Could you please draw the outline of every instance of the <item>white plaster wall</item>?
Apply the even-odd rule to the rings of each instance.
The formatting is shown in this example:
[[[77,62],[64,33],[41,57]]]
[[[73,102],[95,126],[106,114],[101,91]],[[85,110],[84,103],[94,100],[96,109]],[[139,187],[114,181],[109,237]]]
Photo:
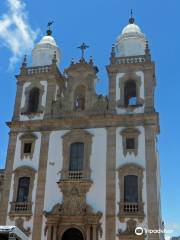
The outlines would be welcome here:
[[[30,117],[30,118],[26,115],[21,115],[20,113],[20,121],[36,120],[43,119],[44,115],[44,113],[36,115]],[[41,81],[40,80],[40,84],[44,86],[44,90],[42,98],[42,102],[41,104],[44,108],[46,104],[47,87],[47,81],[45,80]],[[27,86],[28,88],[31,83],[32,82],[30,82],[26,82],[23,87],[23,90],[21,102],[21,107],[19,108],[23,108],[25,105],[26,96],[25,93]]]
[[[144,111],[144,106],[135,108],[134,109],[133,111],[128,109],[116,107],[117,114],[130,114],[143,113]],[[121,94],[120,83],[123,78],[125,74],[126,73],[118,73],[116,76],[116,102],[121,99]],[[141,71],[136,71],[135,74],[138,75],[141,79],[140,94],[140,98],[144,99],[144,73]]]
[[[145,152],[145,134],[144,127],[140,126],[139,126],[137,127],[136,127],[140,132],[138,139],[138,153],[135,157],[134,153],[130,154],[128,152],[126,156],[124,156],[123,151],[122,135],[119,133],[125,128],[121,127],[117,128],[116,135],[116,169],[117,169],[121,166],[128,163],[134,163],[139,165],[145,168],[146,167]],[[145,216],[147,216],[147,199],[146,184],[146,171],[144,171],[143,182],[143,190],[142,199],[145,204],[144,205],[144,210]],[[118,172],[116,175],[116,203],[117,203],[116,207],[117,207],[116,212],[118,215],[119,211],[119,207],[118,204],[120,201],[120,196],[119,181]],[[116,221],[116,230],[118,234],[118,229],[121,229],[123,232],[126,228],[126,223],[120,223],[120,222],[117,216]],[[147,224],[147,217],[145,217],[144,221],[141,224],[141,226],[146,226]]]
[[[21,159],[21,143],[20,138],[23,133],[18,134],[16,145],[14,161],[13,170],[21,166],[27,166],[31,167],[37,171],[38,171],[39,162],[39,158],[41,141],[41,134],[37,132],[34,132],[34,133],[37,137],[37,139],[35,143],[35,145],[33,157],[32,159],[28,158],[25,158]],[[8,209],[8,213],[10,210],[10,203],[13,199],[14,189],[14,173],[12,176],[10,192]],[[32,193],[32,202],[35,203],[36,192],[37,182],[37,178],[38,174],[36,172],[35,176],[34,185]],[[27,221],[24,217],[25,223],[24,221],[24,226],[25,228],[30,227],[32,230],[33,226],[33,217],[29,220]],[[15,221],[10,220],[10,219],[8,216],[7,219],[6,224],[9,225],[15,225]],[[33,204],[32,207],[32,214],[34,214],[35,206],[35,204]],[[31,236],[29,238],[30,240],[32,239]]]
[[[60,172],[62,168],[63,161],[63,157],[62,150],[63,150],[62,145],[62,136],[69,131],[63,130],[60,131],[54,131],[50,134],[50,138],[48,156],[47,170],[46,177],[45,191],[44,210],[46,211],[50,211],[54,205],[62,201],[62,195],[59,188],[57,183],[60,179]]]

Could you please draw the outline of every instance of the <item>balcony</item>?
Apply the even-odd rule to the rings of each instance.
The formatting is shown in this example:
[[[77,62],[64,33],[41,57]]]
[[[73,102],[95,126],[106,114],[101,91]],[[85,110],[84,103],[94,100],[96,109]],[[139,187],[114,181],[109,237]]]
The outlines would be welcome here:
[[[9,212],[10,217],[13,217],[18,215],[19,217],[19,215],[29,217],[32,215],[32,202],[11,202],[11,206],[10,213]]]
[[[144,203],[140,202],[142,203],[132,203],[126,202],[123,202],[119,203],[120,212],[119,215],[120,220],[121,219],[127,217],[133,218],[136,217],[142,219],[144,218]]]
[[[81,181],[88,180],[89,182],[90,178],[90,173],[89,169],[88,171],[69,171],[65,170],[67,171],[62,170],[61,172],[61,176],[60,181]]]

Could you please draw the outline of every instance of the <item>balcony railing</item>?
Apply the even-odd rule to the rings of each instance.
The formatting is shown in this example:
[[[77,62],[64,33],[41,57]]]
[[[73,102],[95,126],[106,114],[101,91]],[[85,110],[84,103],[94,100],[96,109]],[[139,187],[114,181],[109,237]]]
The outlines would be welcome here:
[[[32,67],[27,69],[28,76],[29,75],[38,74],[45,73],[49,72],[51,68],[50,66],[46,66],[42,67]]]
[[[11,202],[11,206],[10,213],[11,215],[16,214],[31,214],[32,212],[32,202]]]
[[[140,55],[138,56],[122,57],[116,58],[115,63],[118,64],[124,64],[139,63],[143,63],[147,61],[146,56],[144,55]]]
[[[144,216],[144,205],[141,201],[141,203],[134,203],[126,202],[122,202],[118,205],[120,206],[120,210],[119,214],[120,218],[123,217],[129,217],[133,216],[142,217]]]
[[[63,181],[81,181],[88,180],[89,182],[90,178],[90,172],[91,174],[90,170],[77,171],[73,171],[63,170],[62,169],[61,174],[60,180]]]
[[[72,180],[79,180],[83,179],[83,172],[81,171],[69,171],[69,179]]]

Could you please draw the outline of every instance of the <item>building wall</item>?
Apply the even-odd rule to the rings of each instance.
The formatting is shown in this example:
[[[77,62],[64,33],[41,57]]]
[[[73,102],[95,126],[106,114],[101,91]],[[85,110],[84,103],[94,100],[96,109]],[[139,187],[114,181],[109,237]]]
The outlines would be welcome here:
[[[37,137],[35,145],[34,152],[32,159],[29,158],[29,157],[21,159],[21,142],[20,137],[24,134],[22,133],[18,134],[16,145],[15,155],[14,160],[13,171],[19,167],[26,166],[30,167],[37,171],[36,175],[35,173],[34,187],[33,185],[32,196],[32,201],[34,204],[36,197],[36,191],[38,174],[39,158],[41,142],[41,134],[38,132],[34,132],[34,133]],[[26,228],[30,227],[31,230],[33,226],[33,216],[35,208],[35,206],[33,203],[32,208],[32,217],[28,220],[24,218],[24,227]],[[10,193],[9,198],[8,213],[10,210],[10,202],[14,201],[13,200],[14,188],[14,172],[12,175]],[[15,225],[15,219],[10,219],[9,215],[7,218],[6,225],[10,225],[11,226]],[[31,240],[31,235],[30,238]]]
[[[130,163],[137,164],[142,167],[144,168],[146,167],[145,148],[145,138],[144,127],[140,126],[135,127],[140,131],[140,133],[138,137],[138,153],[135,157],[134,153],[130,154],[128,152],[126,156],[124,156],[123,151],[122,135],[120,134],[121,132],[124,128],[121,127],[117,128],[116,133],[116,169],[117,169],[125,164]],[[144,171],[143,182],[143,188],[142,192],[143,196],[142,200],[144,203],[144,210],[145,216],[144,221],[139,225],[143,226],[147,226],[147,202],[146,183],[146,171]],[[120,201],[120,192],[119,181],[118,172],[116,175],[116,214],[120,213],[119,212],[119,208],[118,204]],[[124,231],[125,229],[126,231],[126,221],[123,223],[119,221],[118,217],[116,217],[116,233],[120,229]],[[137,222],[139,221],[136,218]],[[128,220],[128,219],[129,218],[125,219]]]

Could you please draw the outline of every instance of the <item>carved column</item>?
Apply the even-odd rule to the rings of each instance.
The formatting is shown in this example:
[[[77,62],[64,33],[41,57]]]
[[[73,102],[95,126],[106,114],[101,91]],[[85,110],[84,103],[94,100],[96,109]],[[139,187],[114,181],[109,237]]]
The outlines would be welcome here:
[[[96,229],[97,231],[97,229],[96,225],[93,225],[93,240],[96,240],[97,233]]]
[[[48,224],[48,231],[47,240],[53,240],[51,239],[52,231],[52,224]]]
[[[88,224],[87,229],[87,233],[86,240],[90,240],[90,226]]]
[[[54,225],[53,238],[53,240],[56,240],[57,238],[57,225]]]

